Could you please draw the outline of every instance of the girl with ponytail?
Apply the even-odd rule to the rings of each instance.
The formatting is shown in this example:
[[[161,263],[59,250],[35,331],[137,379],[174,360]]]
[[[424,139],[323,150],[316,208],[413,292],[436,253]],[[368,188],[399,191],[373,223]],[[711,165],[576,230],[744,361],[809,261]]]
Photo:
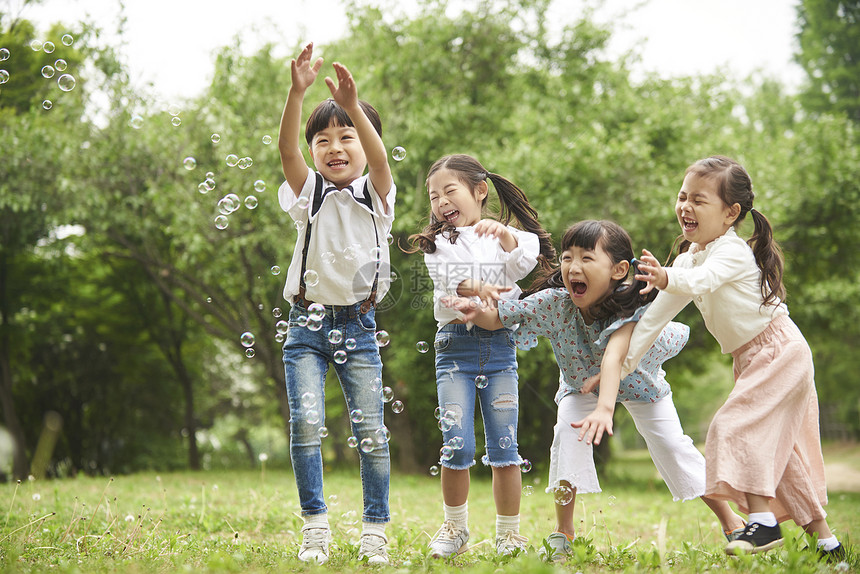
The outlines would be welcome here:
[[[485,453],[481,462],[492,467],[494,500],[496,504],[496,552],[502,556],[524,551],[527,539],[519,534],[519,516],[521,485],[520,457],[517,444],[518,394],[517,362],[512,330],[501,328],[486,330],[466,324],[460,313],[442,304],[445,296],[461,296],[491,306],[520,294],[516,281],[525,278],[539,263],[546,268],[555,255],[549,235],[538,223],[537,214],[520,188],[502,176],[490,172],[469,155],[450,155],[437,160],[430,169],[426,182],[431,208],[430,223],[422,232],[409,238],[415,251],[422,251],[434,288],[434,314],[439,327],[434,342],[436,357],[436,380],[439,405],[438,418],[444,441],[440,456],[444,522],[429,544],[432,557],[444,558],[466,551],[469,537],[468,516],[469,469],[475,462],[474,418],[476,398],[479,398],[485,433]],[[493,184],[502,207],[499,220],[485,218],[484,211]],[[513,217],[520,228],[509,225]]]
[[[802,334],[790,318],[784,300],[782,256],[767,218],[753,207],[754,196],[750,176],[738,162],[718,155],[697,161],[687,169],[674,209],[683,234],[679,252],[671,267],[664,267],[645,249],[636,279],[648,282],[642,294],[649,294],[655,287],[661,291],[634,330],[622,372],[632,369],[666,324],[692,300],[700,310],[706,326],[720,344],[722,351],[733,356],[735,387],[713,418],[706,438],[707,497],[734,502],[749,518],[743,533],[725,547],[726,554],[758,553],[783,544],[779,522],[790,518],[817,538],[817,552],[826,559],[840,561],[846,553],[826,522],[823,506],[827,502],[812,354]],[[753,236],[746,242],[737,235],[736,228],[749,212],[754,222]]]
[[[724,502],[705,499],[705,460],[682,429],[662,364],[680,351],[688,339],[689,329],[680,323],[670,323],[631,375],[621,378],[621,367],[633,329],[655,294],[640,294],[646,283],[628,280],[634,261],[631,240],[624,228],[610,221],[582,221],[569,228],[562,237],[559,268],[543,274],[528,291],[532,294],[518,301],[498,301],[497,309],[481,308],[462,298],[449,304],[464,311],[466,319],[486,329],[518,325],[517,340],[525,349],[536,345],[538,335],[549,338],[560,369],[559,389],[554,399],[558,405],[547,491],[555,493],[556,528],[547,538],[541,550],[551,559],[561,559],[571,552],[575,529],[573,519],[576,494],[601,492],[594,462],[592,444],[600,444],[603,433],[612,434],[612,419],[617,402],[624,404],[646,442],[652,458],[675,500],[689,500],[701,496],[719,520],[728,538],[743,530],[743,520]]]

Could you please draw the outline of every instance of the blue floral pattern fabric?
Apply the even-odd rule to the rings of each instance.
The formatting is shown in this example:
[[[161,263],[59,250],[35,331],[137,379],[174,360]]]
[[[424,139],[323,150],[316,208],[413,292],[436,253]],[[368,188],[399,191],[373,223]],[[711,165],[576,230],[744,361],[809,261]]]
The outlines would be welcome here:
[[[580,311],[573,303],[565,289],[547,289],[520,300],[498,302],[499,317],[506,327],[513,328],[518,324],[516,335],[517,346],[524,350],[537,346],[537,336],[543,336],[550,340],[561,374],[559,388],[555,396],[556,404],[568,394],[579,393],[587,378],[599,373],[604,350],[611,334],[627,322],[638,322],[648,305],[641,307],[630,317],[586,323]],[[653,402],[668,395],[671,389],[666,380],[662,364],[679,353],[689,339],[689,326],[671,321],[640,361],[636,369],[621,381],[617,401]]]

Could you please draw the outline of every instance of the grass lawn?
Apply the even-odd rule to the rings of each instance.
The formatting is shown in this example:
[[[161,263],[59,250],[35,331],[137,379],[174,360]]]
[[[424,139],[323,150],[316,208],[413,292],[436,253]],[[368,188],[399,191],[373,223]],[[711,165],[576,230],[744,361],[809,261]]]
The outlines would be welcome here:
[[[146,473],[110,478],[81,478],[0,485],[0,508],[7,511],[0,524],[0,568],[10,572],[199,572],[361,571],[370,568],[357,560],[361,519],[361,495],[357,469],[327,473],[326,492],[335,545],[328,565],[308,566],[295,559],[302,523],[292,474],[285,470],[188,472]],[[534,491],[522,498],[522,530],[535,548],[524,556],[502,559],[494,555],[494,512],[488,475],[482,468],[473,473],[470,507],[471,550],[453,561],[433,561],[425,558],[426,545],[442,518],[438,476],[393,476],[391,486],[392,523],[388,528],[393,571],[459,571],[465,567],[482,572],[516,571],[545,572],[556,570],[575,572],[639,571],[672,569],[687,572],[721,569],[763,572],[819,572],[856,570],[860,562],[852,550],[848,562],[837,566],[816,563],[811,554],[800,550],[808,543],[793,523],[784,528],[786,546],[762,555],[728,559],[721,550],[724,542],[717,522],[702,502],[674,503],[646,453],[633,453],[616,460],[600,494],[580,496],[576,501],[579,536],[575,555],[564,564],[544,564],[535,551],[554,525],[551,495],[544,493],[546,472],[535,470],[523,475],[523,484]],[[844,543],[860,528],[860,491],[830,492],[829,521]]]

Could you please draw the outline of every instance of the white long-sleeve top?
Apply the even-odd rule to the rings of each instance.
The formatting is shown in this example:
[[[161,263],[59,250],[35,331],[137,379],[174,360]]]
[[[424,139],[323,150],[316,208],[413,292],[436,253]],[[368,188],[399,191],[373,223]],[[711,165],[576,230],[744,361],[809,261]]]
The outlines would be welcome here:
[[[686,252],[678,256],[672,266],[667,268],[668,284],[657,296],[634,329],[629,348],[622,370],[624,374],[631,372],[667,323],[691,301],[697,306],[710,333],[717,339],[723,353],[730,353],[760,334],[775,317],[789,314],[786,305],[778,299],[764,306],[760,283],[761,271],[748,244],[731,227],[726,233],[702,248],[695,244]]]
[[[453,320],[461,318],[463,313],[445,306],[440,300],[446,296],[458,296],[457,288],[466,279],[481,280],[489,284],[509,286],[513,289],[502,294],[502,299],[517,299],[522,291],[515,282],[526,277],[536,266],[539,253],[539,239],[535,234],[507,226],[517,241],[517,247],[510,252],[505,252],[498,239],[486,236],[478,236],[472,226],[455,228],[460,233],[453,245],[445,234],[436,235],[436,252],[425,253],[424,260],[433,283],[434,315],[440,328]],[[479,298],[471,297],[479,303]]]

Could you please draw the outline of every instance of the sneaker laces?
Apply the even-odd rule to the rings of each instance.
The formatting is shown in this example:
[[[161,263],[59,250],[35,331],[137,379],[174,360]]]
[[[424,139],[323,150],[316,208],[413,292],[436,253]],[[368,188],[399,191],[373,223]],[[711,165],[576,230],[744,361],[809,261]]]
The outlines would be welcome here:
[[[385,547],[387,543],[387,539],[384,537],[376,534],[366,533],[361,535],[360,544],[360,556],[378,556],[387,557],[387,553]]]
[[[303,537],[301,549],[302,551],[310,549],[319,549],[325,551],[328,540],[329,529],[324,527],[307,527],[302,529]]]
[[[451,520],[446,520],[437,532],[433,539],[435,540],[444,539],[454,541],[460,533],[462,529],[459,527]]]
[[[513,547],[518,548],[525,548],[526,543],[528,542],[528,538],[515,532],[509,530],[501,537],[497,538],[497,546]]]

